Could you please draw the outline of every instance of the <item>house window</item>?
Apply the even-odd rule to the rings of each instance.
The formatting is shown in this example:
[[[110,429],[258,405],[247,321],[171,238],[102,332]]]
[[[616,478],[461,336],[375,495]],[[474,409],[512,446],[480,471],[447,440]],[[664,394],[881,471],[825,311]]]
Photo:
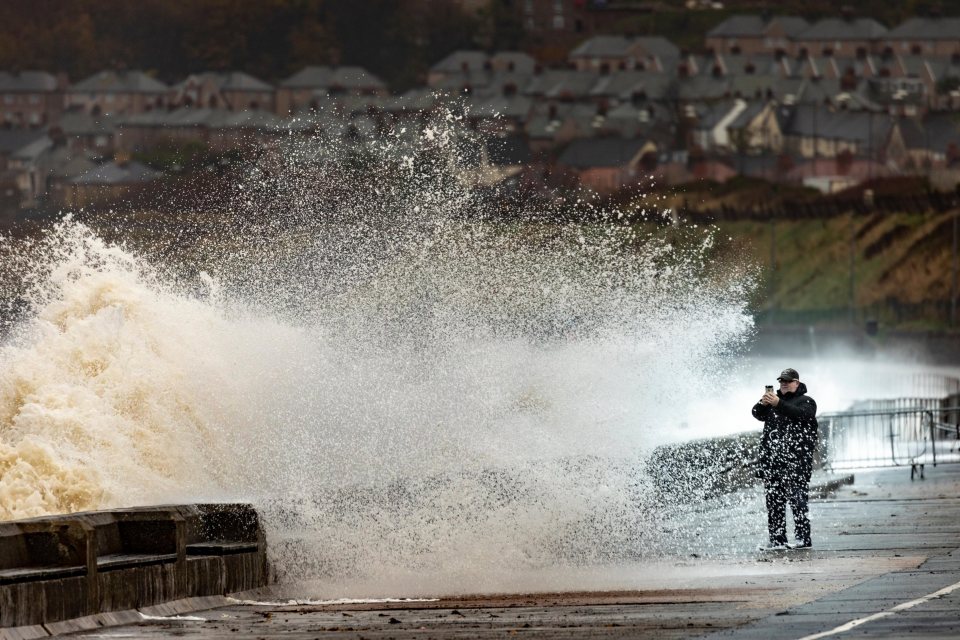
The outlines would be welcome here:
[[[5,95],[4,98],[4,104],[11,105],[14,103],[14,99],[12,95]]]
[[[30,104],[35,105],[40,103],[40,96],[39,96],[35,94],[31,94],[28,99],[29,103]]]
[[[559,14],[564,12],[563,11],[563,0],[554,0],[554,12]]]
[[[553,28],[558,30],[564,28],[564,17],[561,15],[555,15],[553,18]]]
[[[524,9],[525,13],[530,14],[532,14],[534,10],[533,1],[534,0],[525,0],[524,5]]]

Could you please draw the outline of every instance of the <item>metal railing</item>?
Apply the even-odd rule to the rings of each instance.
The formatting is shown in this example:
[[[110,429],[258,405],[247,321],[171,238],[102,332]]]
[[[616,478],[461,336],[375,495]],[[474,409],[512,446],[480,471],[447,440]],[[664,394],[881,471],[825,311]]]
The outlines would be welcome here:
[[[903,401],[892,402],[890,407],[824,414],[818,416],[821,432],[821,456],[825,467],[834,470],[898,466],[911,466],[911,480],[918,475],[923,480],[924,464],[960,463],[960,406],[943,407],[938,399],[913,399],[913,406],[905,406]]]

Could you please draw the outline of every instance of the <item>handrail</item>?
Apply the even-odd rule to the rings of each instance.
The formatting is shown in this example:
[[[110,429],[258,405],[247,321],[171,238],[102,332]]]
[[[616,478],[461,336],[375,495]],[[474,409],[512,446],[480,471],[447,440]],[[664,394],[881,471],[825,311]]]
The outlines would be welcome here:
[[[946,439],[945,434],[954,434],[960,441],[960,425],[944,421],[944,419],[954,420],[960,413],[960,405],[941,407],[937,399],[931,397],[929,404],[922,399],[909,399],[918,406],[897,407],[824,413],[817,417],[825,429],[824,438],[829,447],[827,467],[834,467],[911,466],[911,479],[918,473],[922,480],[924,461],[936,466],[944,461],[938,448]],[[957,455],[951,447],[947,461],[956,462]]]
[[[937,421],[934,421],[934,425],[936,429],[940,431],[956,433],[958,441],[960,438],[960,425]]]
[[[817,416],[818,421],[825,418],[846,417],[864,417],[883,416],[905,414],[912,414],[929,411],[934,412],[960,411],[960,406],[938,408],[918,407],[913,408],[882,410],[856,411],[845,411],[824,413]]]

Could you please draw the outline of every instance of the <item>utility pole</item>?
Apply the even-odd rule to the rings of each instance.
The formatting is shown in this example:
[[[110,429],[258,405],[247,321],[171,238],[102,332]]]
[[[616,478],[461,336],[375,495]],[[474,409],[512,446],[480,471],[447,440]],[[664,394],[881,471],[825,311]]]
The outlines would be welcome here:
[[[951,327],[956,327],[956,317],[958,278],[958,211],[954,209],[952,220],[952,273],[951,292],[950,315],[950,323]]]
[[[769,322],[772,326],[774,322],[775,311],[776,305],[775,301],[776,287],[776,236],[774,212],[772,208],[768,210],[770,229],[770,271],[769,300],[770,304],[769,309]]]
[[[855,274],[856,240],[855,212],[851,209],[850,214],[850,253],[849,276],[849,320],[851,327],[855,326]]]

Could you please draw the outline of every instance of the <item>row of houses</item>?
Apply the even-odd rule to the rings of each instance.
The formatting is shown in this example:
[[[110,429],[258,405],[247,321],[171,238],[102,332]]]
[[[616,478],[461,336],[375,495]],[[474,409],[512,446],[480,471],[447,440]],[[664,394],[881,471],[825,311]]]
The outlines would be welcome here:
[[[234,110],[263,110],[285,115],[309,103],[315,95],[388,95],[386,85],[374,75],[359,67],[335,67],[311,66],[303,69],[275,86],[241,71],[220,73],[208,72],[191,75],[179,83],[168,85],[141,71],[125,71],[105,70],[75,83],[69,83],[65,76],[39,71],[12,73],[0,71],[0,120],[10,126],[44,126],[57,123],[64,112],[75,111],[112,116],[139,114],[156,110],[190,106]]]
[[[817,156],[831,157],[846,150],[862,155],[880,149],[893,121],[914,122],[922,129],[936,131],[921,138],[941,162],[946,160],[946,145],[954,140],[951,127],[958,121],[956,112],[891,109],[875,94],[873,81],[865,81],[849,92],[840,81],[821,79],[786,79],[759,92],[730,92],[728,83],[654,83],[641,72],[624,72],[617,78],[587,79],[582,71],[562,71],[545,74],[519,94],[502,95],[497,91],[481,91],[459,98],[425,89],[413,90],[400,96],[318,95],[298,111],[284,118],[264,109],[249,108],[240,110],[190,106],[119,116],[72,111],[64,113],[57,125],[44,129],[52,139],[78,151],[94,151],[108,156],[119,149],[132,154],[165,144],[198,140],[217,153],[255,138],[267,140],[285,133],[324,133],[333,138],[373,139],[409,125],[412,131],[422,124],[430,113],[442,109],[462,110],[469,127],[486,134],[497,136],[523,135],[535,153],[549,156],[574,139],[602,137],[653,137],[661,148],[749,154],[789,153],[806,158]]]
[[[721,181],[739,173],[834,190],[855,180],[904,173],[946,174],[945,185],[959,160],[960,136],[954,110],[960,109],[960,50],[859,51],[847,58],[832,51],[768,51],[717,47],[712,53],[686,54],[662,37],[595,36],[571,50],[564,68],[545,68],[523,52],[456,51],[432,67],[425,86],[392,96],[382,81],[358,67],[308,67],[274,85],[241,72],[194,74],[172,86],[138,71],[105,71],[71,85],[64,76],[40,72],[0,73],[0,106],[8,127],[0,129],[0,201],[29,207],[45,201],[75,206],[95,201],[97,192],[114,196],[133,185],[157,179],[160,173],[130,159],[160,146],[198,143],[214,154],[248,143],[274,145],[293,135],[316,135],[360,145],[402,131],[419,134],[430,114],[444,108],[462,112],[468,126],[509,148],[533,170],[566,175],[595,190],[607,193],[636,183],[642,175],[672,184],[703,178]],[[483,183],[524,172],[523,168],[492,155],[480,171]]]
[[[574,98],[604,77],[627,71],[647,73],[649,86],[638,89],[649,94],[669,79],[716,92],[766,91],[778,80],[809,78],[835,80],[851,86],[868,79],[882,79],[890,94],[903,95],[935,109],[956,107],[960,97],[960,18],[912,19],[889,31],[870,18],[827,19],[810,26],[803,18],[738,15],[723,22],[708,34],[705,53],[685,53],[661,36],[600,35],[589,38],[568,52],[567,67],[580,73],[569,76],[568,86],[556,89]],[[274,84],[241,71],[197,73],[169,86],[145,72],[105,70],[71,84],[64,75],[40,71],[0,72],[0,121],[15,126],[40,126],[56,122],[64,111],[75,110],[112,115],[126,115],[187,106],[236,110],[265,110],[284,117],[309,105],[319,96],[356,95],[389,96],[385,82],[368,71],[356,66],[309,66]],[[426,87],[469,93],[495,83],[502,94],[531,93],[531,86],[555,83],[541,80],[562,70],[545,68],[523,52],[458,51],[432,66],[426,79]],[[713,79],[702,82],[683,82],[697,78]]]
[[[737,174],[809,186],[830,192],[862,181],[890,175],[921,174],[939,178],[947,189],[956,184],[960,167],[960,122],[952,113],[932,113],[922,118],[806,103],[786,105],[771,101],[753,104],[736,99],[699,105],[678,114],[666,106],[623,104],[602,114],[587,104],[531,105],[531,111],[516,118],[516,128],[503,130],[500,116],[467,110],[464,118],[492,144],[480,167],[463,167],[476,175],[470,181],[487,186],[502,180],[541,171],[570,178],[563,186],[575,183],[606,194],[652,179],[662,184],[678,184],[702,178],[722,182]],[[305,136],[352,145],[377,144],[386,136],[405,132],[411,142],[422,133],[429,113],[457,106],[436,101],[376,102],[348,96],[328,99],[321,109],[282,119],[269,112],[185,107],[111,119],[80,113],[65,115],[62,128],[51,130],[0,130],[0,191],[8,208],[50,204],[76,207],[122,195],[123,191],[161,177],[160,173],[130,159],[138,153],[164,145],[195,142],[212,152],[224,152],[246,143],[269,148]],[[510,148],[509,159],[491,150]],[[681,133],[686,143],[676,143]]]
[[[836,57],[861,57],[865,55],[897,52],[905,54],[947,56],[960,53],[960,18],[936,18],[914,17],[891,29],[871,18],[855,16],[847,11],[843,17],[827,18],[811,23],[797,16],[738,15],[728,18],[707,33],[705,41],[706,47],[718,52],[731,53],[783,53],[789,55],[828,55]]]
[[[604,194],[651,180],[664,184],[676,184],[702,179],[723,182],[737,175],[772,181],[806,186],[825,192],[835,192],[866,181],[890,176],[917,175],[927,176],[934,187],[952,191],[960,181],[960,123],[950,114],[931,115],[923,119],[830,109],[806,105],[784,107],[771,104],[758,109],[744,108],[740,103],[718,108],[710,117],[697,121],[692,134],[695,143],[684,151],[671,151],[653,129],[649,134],[634,137],[574,138],[562,149],[556,163],[577,173],[581,184]]]

